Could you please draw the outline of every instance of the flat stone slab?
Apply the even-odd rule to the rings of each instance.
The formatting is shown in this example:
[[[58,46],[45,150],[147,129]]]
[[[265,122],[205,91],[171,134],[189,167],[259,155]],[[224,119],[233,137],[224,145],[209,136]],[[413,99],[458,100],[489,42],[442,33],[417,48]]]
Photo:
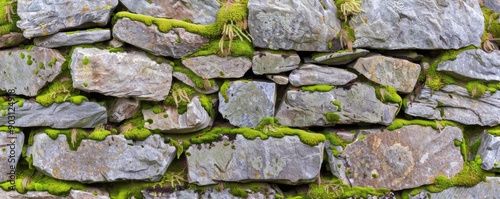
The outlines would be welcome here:
[[[309,63],[323,64],[330,65],[343,65],[351,62],[356,60],[357,58],[362,57],[368,54],[369,52],[368,50],[362,49],[355,49],[355,51],[351,52],[347,51],[341,52],[335,52],[328,54],[323,55],[314,57],[312,59]]]
[[[57,33],[53,35],[35,38],[33,41],[36,46],[44,47],[49,48],[55,48],[65,46],[69,46],[81,44],[90,44],[108,40],[112,39],[111,38],[111,33],[109,29],[98,29],[94,30],[90,29],[88,30],[77,31],[71,32],[63,32]]]
[[[206,188],[203,192],[191,190],[179,190],[167,192],[160,192],[153,190],[143,190],[142,192],[145,199],[205,199],[209,198],[218,199],[243,199],[242,197],[238,197],[231,194],[231,188],[225,188],[224,190],[218,191],[213,188]],[[270,185],[263,187],[264,191],[256,192],[249,189],[245,189],[248,195],[247,199],[264,199],[275,198],[276,192]]]
[[[73,82],[73,87],[88,92],[97,92],[105,95],[125,98],[132,97],[143,100],[158,101],[164,100],[168,95],[172,81],[172,67],[167,63],[158,64],[157,62],[152,60],[143,52],[136,51],[120,52],[113,53],[106,50],[101,50],[97,48],[83,48],[79,47],[74,49],[73,53],[71,56],[72,61],[70,65]]]
[[[24,139],[25,137],[23,132],[14,133],[8,132],[0,131],[0,148],[2,149],[0,153],[0,160],[2,160],[0,163],[0,182],[10,181],[11,180],[15,180],[16,174],[15,175],[16,168],[20,158],[24,143]]]
[[[274,82],[279,85],[287,85],[289,82],[289,77],[286,75],[281,75],[277,74],[279,75],[266,75],[266,78]]]
[[[198,88],[195,84],[185,73],[179,72],[173,72],[173,77],[174,77],[180,81],[196,90],[198,92],[205,94],[210,94],[215,93],[219,91],[219,86],[216,84],[210,86],[212,87],[206,88]]]
[[[191,70],[197,75],[205,79],[222,78],[240,78],[244,76],[247,71],[251,68],[252,64],[251,60],[245,57],[230,57],[232,56],[224,57],[220,57],[216,55],[210,55],[208,56],[200,56],[187,58],[182,60],[182,64]]]
[[[482,162],[481,164],[481,168],[488,171],[492,171],[500,169],[500,136],[495,136],[490,134],[485,131],[485,132],[482,133],[481,140],[481,144],[477,152],[477,153],[481,158]]]
[[[25,41],[25,39],[22,34],[23,33],[11,32],[0,36],[0,48],[5,48],[9,47],[16,46]]]
[[[247,140],[241,135],[237,135],[233,141],[224,136],[223,140],[207,144],[191,145],[186,152],[188,164],[188,177],[189,183],[201,185],[217,184],[219,181],[236,182],[264,181],[287,184],[297,184],[313,182],[318,177],[323,157],[323,143],[313,146],[306,145],[301,142],[298,136],[286,136],[282,138],[276,138],[270,137],[266,140],[261,140],[259,137],[254,140]]]
[[[34,135],[33,145],[29,147],[27,152],[28,156],[32,155],[33,161],[33,166],[39,171],[50,177],[62,180],[77,181],[85,183],[106,182],[111,182],[121,180],[131,180],[158,181],[162,178],[168,167],[175,157],[176,153],[175,147],[165,144],[163,138],[158,135],[153,135],[142,141],[134,141],[125,139],[123,135],[112,135],[108,136],[102,141],[98,141],[86,139],[82,140],[76,151],[71,150],[65,135],[59,135],[57,139],[53,140],[46,134],[42,132]]]
[[[426,191],[421,192],[415,196],[412,197],[410,196],[411,199],[429,199],[434,198],[457,199],[465,199],[463,198],[472,199],[500,199],[500,177],[486,177],[486,181],[478,184],[472,187],[451,187],[441,192],[437,193],[430,193]]]
[[[132,98],[118,98],[115,103],[110,106],[108,110],[108,115],[109,121],[114,122],[120,122],[126,119],[128,119],[132,117],[135,112],[139,110],[140,106],[140,101],[136,99]]]
[[[325,67],[312,64],[305,64],[294,70],[290,73],[289,78],[290,84],[297,87],[309,85],[323,84],[324,85],[344,85],[357,78],[357,75],[344,69],[337,68],[333,67]]]
[[[293,52],[281,52],[261,51],[257,51],[254,56],[252,60],[252,69],[253,73],[258,75],[265,74],[276,74],[292,70],[298,67],[301,61],[299,55]]]
[[[490,53],[486,53],[486,52],[480,49],[474,49],[470,50],[467,50],[457,55],[455,60],[439,62],[437,70],[446,72],[456,76],[464,77],[486,81],[500,81],[500,51],[496,50]]]

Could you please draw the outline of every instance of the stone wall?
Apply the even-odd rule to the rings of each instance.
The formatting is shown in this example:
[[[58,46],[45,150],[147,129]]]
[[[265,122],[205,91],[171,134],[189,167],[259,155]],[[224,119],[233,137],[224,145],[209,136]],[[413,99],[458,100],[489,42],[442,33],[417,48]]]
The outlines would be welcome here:
[[[267,0],[87,0],[0,0],[0,177],[0,198],[94,199],[165,198],[312,198],[499,198],[500,192],[500,79],[499,22],[500,2],[496,0],[397,0],[299,0],[289,1]]]

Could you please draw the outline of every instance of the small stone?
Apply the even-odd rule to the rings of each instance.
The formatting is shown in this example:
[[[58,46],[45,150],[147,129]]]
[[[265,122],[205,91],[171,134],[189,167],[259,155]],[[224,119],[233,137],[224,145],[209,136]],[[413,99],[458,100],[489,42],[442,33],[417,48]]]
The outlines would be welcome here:
[[[0,163],[0,182],[11,182],[10,179],[14,179],[11,181],[14,181],[16,176],[16,169],[12,169],[12,167],[17,168],[23,147],[24,143],[24,139],[25,137],[23,132],[14,133],[9,131],[0,131],[0,146],[1,150],[0,155],[1,162]],[[2,195],[0,192],[0,196]],[[2,197],[5,198],[7,197]]]
[[[486,53],[486,52],[480,49],[473,49],[471,50],[467,50],[457,55],[455,60],[440,62],[437,69],[439,71],[443,71],[451,74],[457,76],[481,80],[486,81],[500,81],[500,51],[496,50],[490,53]]]
[[[368,50],[362,49],[357,49],[353,52],[349,51],[340,52],[336,52],[313,57],[310,63],[322,64],[331,65],[343,65],[351,62],[355,60],[360,57],[362,57],[368,54],[369,52]]]
[[[22,43],[25,39],[22,34],[23,33],[11,32],[0,36],[0,48],[5,48],[9,47],[16,46]]]
[[[251,68],[252,64],[251,60],[245,57],[220,57],[216,55],[211,55],[207,56],[200,56],[187,58],[182,60],[182,64],[191,70],[197,75],[205,79],[222,78],[239,78],[243,77],[246,72]]]
[[[120,122],[126,119],[127,119],[131,118],[134,113],[140,108],[140,103],[137,99],[131,98],[118,98],[116,101],[108,110],[109,121],[114,122]]]
[[[346,70],[333,67],[324,67],[312,64],[305,64],[296,69],[292,71],[289,76],[290,84],[297,87],[309,85],[323,84],[324,85],[344,85],[357,78],[357,75]]]
[[[266,78],[271,80],[277,84],[280,85],[287,85],[289,81],[289,77],[286,75],[281,75],[277,74],[279,75],[266,75]]]
[[[112,39],[107,43],[112,47],[117,48],[123,47],[124,43],[114,38]]]
[[[298,67],[301,61],[299,56],[294,52],[285,52],[278,53],[280,52],[262,51],[257,51],[252,60],[252,67],[253,73],[258,75],[265,74],[277,74],[283,72],[290,71]]]
[[[81,44],[90,44],[108,40],[111,39],[111,33],[109,29],[100,29],[94,30],[90,29],[85,31],[65,32],[57,33],[53,35],[41,37],[34,38],[34,44],[37,46],[49,48],[55,48],[65,46],[69,46]]]
[[[490,134],[486,131],[485,130],[482,134],[481,139],[481,144],[476,154],[480,156],[482,161],[481,168],[488,171],[494,171],[500,169],[500,136],[495,136]]]

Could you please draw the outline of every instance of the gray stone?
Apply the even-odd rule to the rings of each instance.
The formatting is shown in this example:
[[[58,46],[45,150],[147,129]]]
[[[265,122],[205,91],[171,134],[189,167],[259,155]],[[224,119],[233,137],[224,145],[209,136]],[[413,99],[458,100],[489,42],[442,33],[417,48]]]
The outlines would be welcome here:
[[[199,185],[204,185],[215,184],[219,181],[244,182],[257,181],[264,181],[287,184],[311,183],[318,177],[323,157],[324,144],[320,143],[315,146],[310,146],[301,142],[298,136],[286,136],[282,138],[277,138],[269,137],[266,141],[259,138],[252,140],[247,140],[243,136],[238,134],[234,140],[230,140],[224,135],[221,141],[208,144],[193,145],[185,152],[191,154],[187,156],[188,166],[188,175],[189,183],[193,183]]]
[[[208,24],[216,22],[216,15],[219,9],[220,5],[216,0],[187,1],[187,0],[119,0],[125,7],[132,12],[156,17],[176,19],[179,20],[189,19],[191,22],[199,24]]]
[[[500,13],[500,1],[496,0],[483,0],[485,8],[489,8],[493,10],[498,13]]]
[[[368,135],[363,139],[357,141],[350,144],[341,152],[340,156],[345,158],[350,172],[347,174],[352,186],[371,186],[375,188],[387,188],[393,190],[399,190],[417,187],[427,184],[433,183],[435,177],[439,175],[444,175],[448,178],[451,178],[461,171],[464,163],[459,147],[455,146],[454,140],[462,141],[462,131],[460,128],[447,126],[440,130],[417,125],[409,125],[393,131],[382,130],[382,132]]]
[[[187,58],[182,61],[182,65],[183,64],[197,75],[205,79],[220,78],[239,78],[243,77],[246,72],[251,68],[252,64],[251,60],[245,57],[230,57],[232,56],[224,57],[220,57],[216,55],[210,55],[208,56],[200,56]]]
[[[359,58],[353,66],[353,68],[370,80],[376,83],[384,85],[388,85],[394,87],[398,92],[408,93],[412,92],[420,74],[421,66],[418,64],[413,63],[406,60],[382,56],[383,55],[377,55],[363,58]]]
[[[178,190],[171,192],[162,192],[158,193],[158,191],[152,190],[145,190],[141,191],[144,197],[144,199],[200,199],[200,195],[197,191],[191,190]]]
[[[290,73],[289,78],[290,84],[297,87],[309,85],[323,84],[324,85],[344,85],[357,78],[357,75],[344,69],[341,69],[333,67],[324,67],[312,64],[305,64],[294,70]]]
[[[29,191],[23,194],[20,193],[16,191],[5,191],[2,189],[0,189],[0,198],[9,199],[67,199],[67,197],[59,196],[55,196],[45,191]]]
[[[313,57],[310,63],[322,64],[331,65],[343,65],[353,61],[360,57],[364,56],[370,52],[368,50],[360,49],[356,49],[356,50],[352,52],[348,51],[340,52],[336,52],[329,54],[318,56]]]
[[[441,192],[437,193],[430,193],[426,191],[421,192],[415,196],[411,197],[411,199],[429,199],[433,198],[454,199],[500,199],[500,177],[486,177],[486,181],[480,183],[472,187],[451,187]]]
[[[12,167],[16,168],[20,158],[23,147],[25,137],[22,131],[17,133],[8,131],[0,131],[0,148],[2,149],[0,153],[0,160],[2,160],[0,163],[0,182],[8,181],[12,178],[15,178],[16,174],[16,169],[11,169]]]
[[[11,32],[0,36],[0,48],[5,48],[9,47],[16,46],[25,41],[25,39],[22,34],[23,33]]]
[[[165,106],[165,112],[163,112],[156,114],[150,109],[142,109],[144,120],[152,119],[153,123],[146,122],[144,126],[145,127],[152,130],[158,129],[165,133],[189,133],[198,131],[204,129],[208,127],[213,123],[214,119],[210,117],[210,116],[201,104],[198,95],[189,100],[191,100],[187,105],[187,109],[185,113],[179,114],[177,108],[173,107]]]
[[[330,148],[335,148],[336,151],[340,152],[344,149],[340,146],[336,146],[332,145],[328,139],[327,140],[325,144],[325,150],[327,154],[328,160],[328,165],[329,163],[331,173],[336,177],[342,180],[342,182],[346,184],[350,184],[350,183],[347,177],[346,170],[346,162],[345,158],[339,156],[335,156],[332,149]]]
[[[354,30],[356,39],[354,43],[354,48],[399,49],[457,49],[471,45],[480,46],[481,42],[481,37],[484,30],[484,18],[478,0],[464,0],[459,2],[452,0],[429,1],[413,0],[390,1],[382,0],[362,0],[360,9],[364,11],[353,18],[350,23]]]
[[[170,192],[153,192],[153,190],[143,190],[142,192],[145,199],[201,199],[205,198],[224,199],[241,199],[241,197],[233,196],[230,192],[231,188],[227,188],[221,191],[218,191],[213,188],[208,188],[202,193],[192,190],[181,190]],[[255,192],[249,189],[244,190],[248,193],[248,197],[245,199],[274,199],[275,197],[276,191],[268,186],[263,189],[268,191]],[[244,187],[244,184],[241,185]]]
[[[158,56],[166,56],[175,58],[179,58],[193,53],[204,44],[210,40],[197,34],[191,33],[182,28],[173,28],[167,33],[160,32],[154,23],[150,26],[138,21],[133,21],[127,18],[122,18],[117,20],[117,21],[113,27],[113,37],[127,43],[147,51]]]
[[[27,155],[33,157],[33,166],[39,171],[50,177],[63,180],[78,181],[85,183],[104,182],[109,182],[121,180],[132,180],[159,181],[163,176],[176,154],[176,148],[165,144],[163,138],[159,135],[153,135],[142,141],[134,141],[125,139],[123,135],[112,135],[108,136],[102,141],[98,141],[86,139],[82,140],[77,150],[73,151],[69,147],[67,139],[65,135],[59,135],[57,139],[53,141],[47,134],[41,133],[34,134],[33,145],[27,148]]]
[[[337,39],[337,35],[340,31],[340,21],[336,17],[337,10],[333,1],[322,0],[318,1],[308,1],[304,0],[290,1],[285,2],[276,0],[250,0],[248,3],[248,24],[250,33],[253,38],[253,44],[257,47],[273,49],[291,49],[299,51],[318,51],[322,52],[331,50],[332,42]]]
[[[187,85],[191,87],[197,91],[198,92],[205,94],[210,94],[215,93],[219,91],[219,86],[216,84],[210,86],[212,87],[206,88],[208,89],[204,88],[202,89],[197,87],[193,81],[185,74],[181,72],[173,72],[173,77],[174,77],[182,82]]]
[[[72,28],[78,28],[86,26],[93,26],[97,25],[102,26],[106,25],[110,19],[112,10],[118,5],[118,0],[89,1],[69,0],[56,1],[34,0],[23,0],[17,2],[17,13],[21,19],[17,22],[17,26],[24,31],[23,33],[24,37],[29,38],[40,36],[45,36],[53,34],[65,29]]]
[[[79,105],[70,102],[66,102],[59,104],[55,103],[47,107],[43,106],[38,103],[26,100],[20,108],[18,104],[14,104],[15,112],[15,126],[20,127],[36,127],[67,128],[92,128],[100,124],[106,124],[107,122],[106,108],[94,102],[88,102],[84,101]],[[0,116],[0,126],[4,125],[8,125],[8,115]]]
[[[439,71],[444,71],[453,75],[457,76],[470,78],[482,80],[487,81],[500,81],[500,51],[496,50],[490,53],[486,53],[486,52],[480,49],[470,49],[458,54],[455,60],[440,62],[437,69]]]
[[[406,114],[433,120],[449,120],[468,125],[495,126],[500,124],[500,91],[492,94],[488,91],[481,97],[477,99],[472,98],[469,94],[466,88],[455,85],[448,85],[440,90],[432,91],[429,87],[425,86],[412,102],[408,102],[405,111]]]
[[[287,91],[283,101],[279,107],[276,116],[282,125],[298,127],[315,126],[330,126],[336,124],[371,123],[377,123],[385,125],[391,124],[394,119],[400,105],[391,103],[385,104],[376,98],[375,89],[371,86],[364,83],[356,83],[348,88],[343,88],[337,87],[328,92],[315,92],[311,93],[306,91],[299,91],[291,88]],[[339,121],[327,121],[325,114],[332,113],[339,116]],[[340,104],[340,108],[331,102],[338,101]]]
[[[69,46],[81,44],[90,44],[108,40],[111,39],[111,33],[109,29],[99,29],[95,30],[89,29],[89,30],[70,32],[62,32],[47,36],[40,37],[36,37],[33,41],[36,46],[44,47],[49,48],[55,48],[65,46]]]
[[[485,170],[492,171],[500,169],[500,136],[494,136],[484,131],[481,137],[481,144],[478,150],[477,155],[479,155],[480,156],[482,161],[481,168]]]
[[[229,87],[225,93],[219,92],[219,100],[220,104],[218,108],[223,117],[229,121],[233,125],[241,127],[248,127],[255,128],[261,121],[264,117],[272,117],[274,114],[276,99],[276,84],[271,82],[251,81],[246,82],[240,80],[229,82]]]
[[[69,195],[65,198],[70,199],[110,199],[109,194],[109,193],[100,189],[86,187],[86,191],[78,190],[71,190]]]
[[[252,60],[252,69],[253,73],[258,75],[265,74],[277,74],[283,72],[290,71],[298,67],[301,61],[299,56],[294,52],[288,52],[276,53],[269,51],[257,51],[254,56]]]
[[[61,65],[65,62],[65,58],[56,50],[38,47],[32,47],[31,50],[14,48],[15,49],[6,49],[0,51],[0,73],[2,74],[2,78],[0,78],[0,90],[16,89],[16,95],[36,96],[39,90],[48,82],[52,82],[61,71]]]
[[[136,99],[132,98],[118,98],[114,104],[108,109],[108,115],[109,121],[114,122],[120,122],[126,119],[127,119],[131,118],[134,113],[140,108],[140,103],[141,102]]]
[[[279,75],[266,75],[266,78],[271,80],[277,84],[280,85],[287,85],[289,82],[289,77],[286,75],[281,75],[277,74]]]
[[[168,95],[172,81],[172,67],[167,63],[159,64],[149,58],[145,53],[137,51],[111,53],[107,50],[102,50],[95,48],[81,48],[79,47],[74,49],[73,53],[71,56],[72,61],[70,64],[73,83],[73,87],[88,92],[96,92],[111,96],[120,97],[132,97],[143,100],[159,101],[165,99]]]

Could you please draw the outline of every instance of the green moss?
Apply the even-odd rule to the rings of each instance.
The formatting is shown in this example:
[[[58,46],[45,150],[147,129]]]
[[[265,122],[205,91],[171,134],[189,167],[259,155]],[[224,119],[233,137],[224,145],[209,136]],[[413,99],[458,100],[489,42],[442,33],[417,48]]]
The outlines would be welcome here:
[[[486,132],[494,136],[500,136],[500,126],[495,126],[495,127],[487,129]]]
[[[391,130],[390,131],[398,129],[408,125],[416,125],[432,127],[434,129],[439,129],[437,124],[439,121],[439,123],[443,128],[446,126],[457,126],[457,124],[453,122],[444,120],[438,121],[433,121],[421,120],[417,119],[413,120],[395,119],[391,125],[387,127],[387,130]]]
[[[173,64],[175,62],[171,62],[172,64],[170,65],[173,65],[173,72],[179,72],[184,74],[194,83],[197,88],[202,89],[208,89],[213,86],[215,85],[215,81],[212,79],[209,80],[201,78],[201,77],[197,75],[193,72],[187,68],[178,64]]]
[[[490,33],[491,33],[493,38],[500,38],[500,27],[499,18],[500,14],[498,13],[496,13],[491,9],[485,7],[481,7],[484,16],[485,34]]]
[[[169,96],[162,102],[166,105],[177,108],[179,114],[184,114],[187,110],[187,106],[190,101],[187,100],[186,97],[191,100],[193,96],[199,96],[200,103],[205,109],[210,116],[214,116],[214,113],[211,101],[211,97],[204,94],[198,92],[192,88],[183,83],[179,82],[175,82],[172,86]]]
[[[17,3],[16,1],[4,0],[0,0],[0,36],[12,32],[21,32],[21,31],[16,25],[17,21],[21,19],[19,17],[17,14]],[[10,17],[12,21],[9,21],[7,15],[7,8],[10,8],[9,7],[13,9],[11,10],[15,12],[14,13],[10,13]]]
[[[31,59],[27,59],[26,64],[30,66],[31,65],[33,64],[33,60]]]
[[[351,198],[349,197],[358,198],[368,198],[368,195],[375,196],[382,196],[387,194],[391,191],[385,188],[377,189],[370,187],[352,187],[348,185],[343,183],[340,179],[335,178],[329,179],[324,177],[321,181],[321,185],[314,183],[309,184],[310,191],[307,193],[301,193],[298,195],[307,198]]]
[[[55,140],[57,139],[59,135],[65,135],[69,146],[71,150],[77,150],[82,140],[88,137],[88,135],[84,130],[78,129],[73,130],[69,129],[65,130],[66,129],[54,129],[46,128],[42,130],[52,139]]]
[[[323,114],[327,121],[331,123],[336,123],[340,120],[340,116],[334,112],[328,112]]]
[[[250,59],[252,59],[254,55],[254,49],[252,43],[246,40],[233,40],[231,44],[231,48],[229,54],[227,55],[234,57],[246,57]],[[191,57],[202,56],[217,55],[223,57],[225,56],[221,50],[219,46],[219,40],[213,40],[206,44],[205,44],[201,47],[194,53],[188,56],[186,56],[186,58]],[[223,45],[224,49],[228,49],[229,47],[229,41],[225,41]]]
[[[377,178],[378,177],[377,174],[373,173],[371,176],[373,177],[371,178]]]
[[[401,105],[402,101],[402,98],[397,94],[397,90],[394,87],[385,85],[376,85],[375,88],[375,92],[378,99],[383,102],[388,102],[397,103]]]
[[[88,87],[88,83],[86,82],[84,82],[83,85],[84,87]]]
[[[331,102],[333,103],[332,104],[338,107],[338,111],[337,109],[338,112],[342,111],[341,104],[339,101],[335,100]]]
[[[56,64],[57,60],[57,58],[53,57],[55,58],[50,59],[52,60],[47,63],[50,68],[51,68]]]
[[[83,64],[86,65],[89,63],[89,58],[85,56],[82,61],[83,61]]]
[[[125,48],[121,47],[117,47],[117,48],[110,46],[107,47],[107,48],[110,53],[125,52]]]
[[[481,139],[476,139],[472,145],[471,146],[471,153],[473,154],[477,154],[479,148],[481,144]]]
[[[16,127],[0,126],[0,132],[11,132],[11,130],[16,133],[22,132],[21,131],[21,129]]]
[[[166,111],[164,107],[159,105],[156,105],[152,107],[152,109],[153,113],[157,114],[164,113]]]
[[[324,134],[326,138],[327,139],[328,139],[331,145],[338,146],[342,146],[340,147],[345,148],[349,142],[347,142],[342,139],[335,134],[336,133],[325,132]]]
[[[47,87],[44,88],[36,98],[36,102],[37,102],[44,106],[49,106],[55,103],[72,102],[80,104],[84,101],[82,100],[89,101],[85,96],[79,96],[79,91],[73,88],[72,81],[65,81],[61,82],[60,80],[56,80]]]
[[[426,80],[425,85],[429,86],[432,90],[438,90],[444,87],[449,84],[456,84],[456,80],[452,77],[446,74],[437,71],[438,66],[440,62],[455,60],[457,55],[461,53],[466,50],[475,49],[475,47],[473,46],[469,46],[464,48],[456,50],[448,50],[442,53],[437,60],[435,60],[425,72],[426,78]]]
[[[100,141],[105,139],[107,136],[113,134],[109,131],[104,129],[98,129],[100,130],[96,130],[91,133],[88,137],[89,139],[96,140]]]
[[[127,131],[123,134],[126,139],[139,140],[144,140],[151,135],[152,135],[152,133],[149,129],[142,127],[138,126],[140,127],[134,127],[131,129]]]
[[[220,91],[219,91],[222,96],[223,96],[225,104],[226,103],[228,103],[229,99],[227,95],[227,90],[228,90],[230,86],[230,82],[226,80],[220,88]]]
[[[302,91],[315,92],[328,92],[330,91],[335,87],[331,85],[313,85],[311,86],[302,86],[301,89]]]
[[[40,62],[39,65],[40,70],[41,69],[45,69],[45,66],[43,62]]]
[[[213,97],[205,95],[202,95],[199,100],[201,104],[207,112],[211,118],[215,118],[215,111],[213,109],[212,99]]]
[[[21,59],[24,59],[25,57],[25,55],[22,51],[20,54]]]

